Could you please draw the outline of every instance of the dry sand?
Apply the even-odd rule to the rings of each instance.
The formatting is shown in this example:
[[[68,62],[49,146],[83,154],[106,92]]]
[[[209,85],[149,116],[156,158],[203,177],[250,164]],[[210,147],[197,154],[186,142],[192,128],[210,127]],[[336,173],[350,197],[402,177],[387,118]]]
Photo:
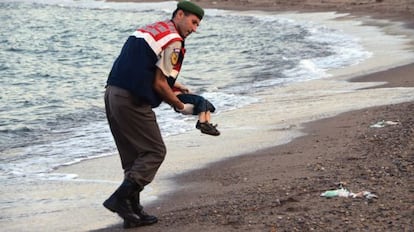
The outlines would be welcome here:
[[[192,1],[205,8],[212,8],[234,10],[252,10],[275,11],[302,11],[300,12],[309,11],[332,11],[358,13],[374,15],[390,17],[404,17],[413,16],[414,12],[414,2],[410,0],[288,0],[290,1],[284,0],[194,0]],[[165,0],[108,0],[115,2],[162,2]]]
[[[183,186],[182,190],[165,197],[146,209],[159,216],[160,222],[153,226],[131,229],[131,231],[275,231],[413,231],[414,199],[414,175],[414,102],[370,108],[344,113],[338,116],[306,124],[306,135],[289,143],[213,164],[207,168],[182,175],[177,178],[176,182]],[[366,76],[369,80],[372,76],[383,76],[377,81],[390,81],[388,85],[395,87],[414,87],[413,77],[414,65],[410,65]],[[319,196],[323,191],[338,188],[338,182],[343,182],[348,189],[354,192],[369,191],[377,195],[379,199],[347,198],[326,199]],[[370,126],[382,121],[396,122],[396,125],[387,125],[382,128],[374,128]],[[122,224],[115,224],[111,227],[95,231],[121,231]],[[392,78],[395,72],[399,73],[399,79]],[[358,81],[365,79],[361,76]]]
[[[414,151],[414,102],[400,104],[371,108],[345,113],[335,117],[306,124],[305,132],[309,134],[290,143],[214,164],[205,169],[180,176],[176,183],[186,183],[186,187],[148,209],[160,216],[160,224],[136,231],[319,231],[413,231]],[[380,198],[371,200],[342,198],[326,199],[319,196],[325,190],[336,189],[339,182],[344,182],[347,188],[355,192],[366,190],[377,194]],[[414,71],[414,64],[381,73],[385,78],[381,81],[390,80],[395,71],[406,70],[405,74],[400,74],[405,80],[391,81],[388,85],[410,87],[414,86],[412,75]],[[369,126],[384,120],[398,123],[380,128],[373,128]],[[116,224],[112,229],[120,227]]]
[[[207,168],[180,175],[174,180],[181,189],[147,206],[147,211],[156,214],[160,219],[159,223],[152,226],[133,229],[129,231],[413,231],[414,199],[413,175],[414,171],[414,102],[370,108],[344,113],[334,117],[306,124],[304,131],[307,135],[299,138],[287,144],[266,149],[209,165]],[[413,22],[413,1],[347,1],[343,0],[307,1],[234,0],[218,1],[197,0],[203,7],[244,10],[313,10],[317,11],[336,10],[362,15],[371,15],[399,20],[410,26]],[[388,91],[394,91],[387,88],[414,87],[414,64],[400,67],[356,78],[355,81],[380,81],[389,83],[375,87]],[[321,192],[338,187],[337,182],[345,182],[347,188],[355,192],[366,190],[379,195],[377,200],[341,198],[326,199],[319,196]],[[95,231],[122,231],[122,224],[119,219],[114,225]],[[380,128],[373,128],[369,126],[383,120],[397,123]]]

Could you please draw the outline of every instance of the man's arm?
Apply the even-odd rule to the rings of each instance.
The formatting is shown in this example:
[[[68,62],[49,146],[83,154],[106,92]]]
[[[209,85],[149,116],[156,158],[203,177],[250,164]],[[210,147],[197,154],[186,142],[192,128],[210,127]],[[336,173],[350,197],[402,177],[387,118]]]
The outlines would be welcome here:
[[[184,105],[177,97],[173,92],[170,86],[168,85],[167,78],[159,68],[157,68],[156,71],[155,75],[155,79],[153,85],[154,90],[160,95],[163,100],[164,101],[169,104],[175,108],[179,110],[183,110],[185,106]]]

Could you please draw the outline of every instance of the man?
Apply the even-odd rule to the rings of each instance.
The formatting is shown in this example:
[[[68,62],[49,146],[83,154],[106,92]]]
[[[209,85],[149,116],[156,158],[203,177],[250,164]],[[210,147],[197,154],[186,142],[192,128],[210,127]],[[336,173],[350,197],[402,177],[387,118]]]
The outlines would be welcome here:
[[[118,149],[124,173],[124,180],[119,187],[103,204],[109,210],[116,213],[124,219],[124,227],[126,228],[152,224],[157,222],[157,218],[144,212],[139,200],[139,196],[144,187],[152,181],[166,154],[166,149],[152,108],[158,107],[162,101],[168,103],[183,114],[192,114],[193,105],[182,103],[172,91],[185,54],[184,41],[187,36],[196,31],[204,14],[204,10],[192,2],[186,1],[180,1],[170,20],[154,23],[137,30],[128,38],[123,47],[120,54],[114,63],[108,78],[105,96],[105,108],[109,125]]]

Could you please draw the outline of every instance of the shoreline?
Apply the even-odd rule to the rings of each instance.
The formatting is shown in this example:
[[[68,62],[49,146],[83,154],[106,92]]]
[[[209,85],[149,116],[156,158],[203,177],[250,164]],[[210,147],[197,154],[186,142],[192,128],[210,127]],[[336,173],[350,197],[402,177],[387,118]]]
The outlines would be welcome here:
[[[242,231],[246,230],[261,231],[293,231],[297,230],[334,231],[367,229],[377,231],[409,231],[413,229],[412,218],[413,208],[412,191],[412,161],[409,152],[413,152],[411,137],[413,126],[409,119],[400,120],[405,114],[414,112],[414,102],[396,104],[362,109],[341,114],[332,118],[323,119],[305,124],[307,135],[296,139],[290,143],[265,149],[220,162],[214,163],[203,169],[194,171],[177,177],[177,183],[187,183],[181,190],[165,196],[163,200],[147,208],[161,218],[159,224],[150,227],[138,228],[132,231],[180,231]],[[403,135],[403,148],[395,149],[404,154],[402,160],[406,159],[404,165],[409,168],[401,174],[390,165],[400,157],[394,153],[392,157],[381,158],[381,155],[389,155],[390,150],[377,148],[377,139],[395,146],[402,141],[393,141],[388,136],[397,135],[402,128],[389,127],[381,130],[382,135],[380,139],[374,130],[368,130],[369,126],[381,120],[385,116],[409,127],[411,132]],[[379,199],[370,200],[362,199],[325,199],[318,196],[324,191],[338,188],[339,181],[345,183],[345,187],[356,192],[363,191],[370,191],[378,195]],[[95,231],[118,231],[120,224],[105,229]],[[398,196],[405,196],[403,201],[398,200]],[[361,146],[369,146],[365,151]],[[363,141],[359,142],[360,137],[364,137]],[[388,175],[399,175],[393,178]],[[323,129],[328,126],[332,129]],[[356,155],[353,150],[358,150]]]
[[[414,162],[412,155],[414,151],[414,142],[411,138],[414,134],[414,101],[371,107],[345,112],[335,116],[304,123],[302,131],[306,134],[285,144],[273,146],[212,163],[203,168],[180,174],[172,178],[180,187],[175,191],[162,195],[161,198],[145,206],[146,210],[158,216],[160,221],[155,225],[130,229],[130,231],[155,232],[169,231],[173,232],[192,231],[198,230],[205,231],[294,231],[298,230],[335,231],[368,229],[375,231],[409,231],[413,229],[411,216],[414,211],[412,197]],[[385,82],[397,72],[401,78],[394,79],[383,85],[378,85],[368,88],[399,88],[414,87],[414,81],[410,77],[414,67],[414,63],[353,78],[349,82]],[[338,188],[339,181],[345,183],[345,187],[355,192],[370,191],[379,196],[377,200],[339,198],[325,199],[318,196],[324,191]],[[123,231],[121,221],[105,228],[92,230],[96,232]],[[370,126],[383,120],[388,120],[399,124],[377,129]],[[404,168],[391,167],[395,162],[402,162]],[[400,200],[399,196],[405,196],[404,200]]]
[[[349,111],[335,116],[317,120],[304,124],[306,134],[289,142],[213,163],[203,168],[179,175],[174,178],[176,183],[185,184],[181,189],[165,195],[159,200],[150,204],[146,208],[151,212],[160,216],[160,222],[154,226],[134,229],[134,231],[171,231],[238,231],[242,230],[265,231],[291,231],[299,229],[336,231],[343,229],[357,229],[368,228],[380,231],[388,226],[383,224],[400,220],[406,223],[400,226],[389,227],[393,232],[395,228],[409,230],[413,221],[408,217],[414,210],[409,204],[397,209],[404,211],[404,216],[398,219],[388,203],[388,211],[392,211],[394,217],[387,221],[375,212],[384,209],[376,206],[371,209],[344,210],[347,215],[345,222],[329,223],[333,220],[343,220],[341,213],[332,217],[320,215],[311,207],[315,204],[326,213],[330,213],[329,207],[340,207],[349,204],[342,202],[328,202],[329,206],[321,207],[324,202],[316,197],[323,190],[301,181],[294,188],[291,184],[303,179],[307,182],[314,179],[315,172],[336,171],[329,167],[320,159],[335,160],[326,156],[323,146],[336,153],[345,153],[337,141],[344,139],[344,133],[347,141],[341,144],[346,146],[355,143],[353,136],[357,137],[371,133],[367,128],[369,124],[385,118],[375,117],[375,113],[393,115],[398,111],[399,115],[413,114],[413,101],[403,103],[372,107]],[[372,72],[366,75],[358,75],[347,79],[348,82],[386,82],[369,88],[385,88],[414,87],[414,80],[409,75],[414,72],[414,62],[400,66]],[[408,28],[413,29],[412,12],[396,16],[395,12],[386,15],[367,9],[350,13],[351,17],[369,16],[375,18],[400,21]],[[323,181],[327,190],[335,187],[337,181],[347,181],[347,187],[360,188],[364,186],[351,183],[353,179],[342,179],[329,176]],[[234,7],[234,1],[229,1],[230,7],[214,4],[214,8],[234,10],[253,10],[248,7]],[[273,7],[266,6],[252,9],[257,10],[273,11]],[[345,169],[355,169],[350,165],[346,165],[329,162]],[[282,178],[268,170],[273,170],[271,163],[281,169],[276,171]],[[280,163],[285,164],[285,168],[275,161],[277,153],[282,155]],[[119,225],[96,231],[111,231],[119,229]],[[394,193],[403,193],[409,196],[411,192],[400,189]],[[412,149],[412,141],[407,140],[407,149]],[[351,154],[347,159],[352,160],[361,158]],[[413,188],[412,181],[404,187]],[[284,183],[280,186],[274,187],[275,182]],[[364,145],[358,144],[356,149],[362,149]],[[309,11],[320,12],[320,7]],[[317,150],[305,155],[309,149]],[[367,205],[373,201],[360,201]],[[375,186],[369,182],[371,188],[376,191]],[[364,212],[374,216],[360,215]],[[336,129],[325,129],[328,125]],[[387,193],[393,193],[392,189],[387,189]],[[280,198],[273,199],[278,192]],[[207,1],[199,0],[200,4]],[[270,221],[269,215],[274,215]],[[334,135],[340,134],[339,139]],[[364,120],[358,121],[361,116]],[[323,138],[324,145],[320,144]],[[312,201],[309,197],[317,199]],[[349,219],[354,216],[356,220]],[[352,165],[358,165],[356,161]],[[291,172],[291,168],[297,169]],[[380,222],[379,225],[371,225]],[[303,11],[303,9],[292,9]],[[298,217],[303,220],[294,219]]]
[[[318,12],[326,12],[349,13],[355,16],[364,16],[368,15],[373,18],[393,20],[394,21],[405,21],[406,26],[413,28],[414,24],[414,3],[409,3],[405,1],[397,0],[378,1],[356,0],[326,0],[322,1],[318,0],[297,0],[286,2],[287,1],[267,0],[192,0],[195,3],[206,9],[218,9],[236,11],[254,11],[277,12],[301,12],[305,13]],[[167,0],[105,0],[108,2],[134,2],[139,3],[152,2],[152,3],[169,1]]]
[[[265,231],[294,231],[300,228],[319,228],[307,223],[311,221],[319,222],[327,228],[342,229],[337,223],[331,226],[328,222],[347,218],[349,229],[355,215],[357,221],[356,226],[360,226],[362,219],[368,222],[376,221],[372,218],[360,217],[357,212],[379,215],[362,207],[359,202],[373,206],[375,210],[384,210],[393,216],[393,221],[407,221],[407,217],[396,217],[393,212],[389,213],[390,206],[385,200],[398,205],[393,199],[383,197],[384,189],[391,193],[385,186],[382,190],[370,182],[363,186],[361,179],[354,183],[350,177],[345,178],[353,189],[367,188],[380,194],[380,202],[367,203],[350,199],[339,201],[331,201],[321,208],[325,214],[329,214],[328,207],[339,208],[346,206],[348,211],[336,213],[331,217],[321,216],[312,204],[319,207],[327,202],[317,197],[320,191],[334,186],[332,182],[338,181],[332,176],[323,176],[329,171],[336,172],[325,165],[339,164],[327,156],[326,147],[334,154],[342,150],[341,141],[344,135],[343,130],[350,131],[345,138],[348,142],[345,146],[354,143],[349,138],[356,135],[369,134],[369,130],[362,132],[370,123],[380,119],[374,117],[375,113],[391,115],[395,112],[401,112],[402,117],[412,115],[412,107],[409,102],[371,108],[367,106],[357,110],[350,110],[351,106],[344,107],[345,113],[332,117],[333,111],[320,115],[315,115],[311,123],[305,123],[304,131],[311,135],[301,136],[288,143],[281,145],[276,144],[261,150],[260,137],[250,140],[241,140],[250,146],[254,153],[234,151],[236,154],[221,161],[198,167],[193,171],[180,173],[180,165],[184,165],[187,160],[181,160],[172,176],[166,177],[173,184],[179,185],[176,191],[165,194],[163,189],[150,190],[161,197],[144,205],[147,211],[159,216],[160,222],[154,226],[131,229],[131,231],[238,231],[242,230]],[[39,213],[38,225],[50,225],[46,228],[63,228],[58,224],[67,220],[63,217],[70,215],[71,219],[66,225],[76,231],[89,231],[93,228],[102,228],[93,231],[123,231],[120,219],[102,207],[101,203],[114,189],[120,182],[122,175],[118,156],[114,155],[60,168],[54,172],[78,173],[79,178],[69,182],[58,182],[50,181],[45,184],[47,190],[40,193],[42,199],[51,194],[48,189],[57,187],[61,189],[51,195],[72,203],[55,223],[45,219]],[[373,99],[390,90],[373,82],[382,81],[397,72],[408,74],[414,69],[414,63],[384,71],[376,69],[367,71],[374,79],[362,79],[366,83],[352,85],[349,91],[360,91],[357,89],[372,88]],[[217,144],[217,149],[213,147],[213,153],[225,145],[226,141],[209,140],[192,132],[175,140],[195,139],[184,143],[184,147],[170,146],[176,142],[173,138],[167,141],[168,156],[181,153],[184,148],[196,152],[208,150],[205,144]],[[280,137],[284,137],[292,129],[302,131],[302,124],[287,121],[282,127],[274,126],[267,130],[280,130]],[[414,87],[410,76],[395,80],[389,87]],[[231,125],[225,120],[232,117],[231,113],[218,124],[225,125],[225,129],[237,134],[237,125]],[[412,90],[408,89],[393,97],[397,103]],[[401,19],[409,25],[409,16],[402,17],[393,15],[382,19]],[[345,77],[346,82],[361,81],[358,76],[350,75],[357,79]],[[334,126],[335,132],[324,129],[327,125]],[[403,189],[399,189],[398,194],[409,194]],[[203,157],[191,157],[203,163]],[[262,133],[245,130],[241,132],[256,133],[258,136]],[[351,156],[350,160],[358,161],[359,157]],[[240,1],[224,1],[231,5]],[[247,111],[257,112],[254,106]],[[363,149],[361,144],[352,149]],[[361,92],[362,97],[371,91]],[[383,73],[383,78],[378,78],[378,73]],[[294,94],[300,87],[291,90]],[[358,13],[349,17],[360,17]],[[225,140],[229,137],[223,136],[219,139]],[[313,149],[315,153],[306,154]],[[382,175],[374,170],[373,174]],[[251,10],[248,5],[244,10]],[[272,135],[271,131],[263,131]],[[314,187],[312,181],[317,181]],[[260,0],[255,2],[269,2]],[[356,206],[350,205],[347,200]],[[272,7],[266,7],[271,11]],[[381,104],[377,102],[372,105]]]

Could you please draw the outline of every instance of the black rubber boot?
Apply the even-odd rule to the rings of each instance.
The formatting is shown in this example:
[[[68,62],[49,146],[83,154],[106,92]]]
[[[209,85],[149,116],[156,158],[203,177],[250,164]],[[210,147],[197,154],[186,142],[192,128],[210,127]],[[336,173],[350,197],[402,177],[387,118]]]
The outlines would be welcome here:
[[[104,207],[105,207],[111,211],[116,213],[125,220],[135,223],[141,223],[141,219],[134,211],[130,199],[137,191],[139,189],[137,184],[129,180],[125,179],[115,192],[103,203]]]
[[[128,220],[124,220],[123,228],[130,228],[148,225],[150,225],[158,222],[158,221],[157,217],[148,214],[143,210],[143,206],[140,203],[140,191],[137,191],[130,199],[132,208],[134,213],[136,214],[140,217],[141,221],[140,223],[136,223]]]

